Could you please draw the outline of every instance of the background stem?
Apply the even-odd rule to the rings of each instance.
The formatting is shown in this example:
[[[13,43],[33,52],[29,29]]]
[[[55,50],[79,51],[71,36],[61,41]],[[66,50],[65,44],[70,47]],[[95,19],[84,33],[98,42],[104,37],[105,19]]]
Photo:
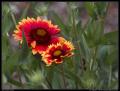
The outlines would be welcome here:
[[[61,69],[63,82],[64,84],[64,88],[66,88],[66,84],[64,72],[63,65],[61,65]]]
[[[109,77],[108,84],[108,88],[112,87],[111,86],[112,73],[112,65],[110,65],[109,68]]]

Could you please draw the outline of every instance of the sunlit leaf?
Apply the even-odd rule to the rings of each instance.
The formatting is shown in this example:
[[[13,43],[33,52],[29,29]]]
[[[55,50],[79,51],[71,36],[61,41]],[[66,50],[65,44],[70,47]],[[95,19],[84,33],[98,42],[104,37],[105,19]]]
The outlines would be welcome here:
[[[2,82],[3,84],[7,83],[7,79],[4,73],[2,76]]]

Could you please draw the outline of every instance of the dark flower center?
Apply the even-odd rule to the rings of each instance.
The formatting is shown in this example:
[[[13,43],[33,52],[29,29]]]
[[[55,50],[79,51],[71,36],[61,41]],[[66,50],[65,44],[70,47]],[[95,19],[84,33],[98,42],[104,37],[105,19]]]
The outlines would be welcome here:
[[[62,50],[60,49],[55,50],[52,54],[52,58],[53,60],[56,59],[60,59],[63,54],[64,54]]]
[[[32,29],[31,36],[33,40],[36,40],[37,44],[48,44],[49,40],[50,42],[51,37],[50,34],[44,29],[38,28],[33,30]]]
[[[57,50],[53,52],[53,56],[56,56],[57,57],[61,55],[62,53],[62,51],[61,50]]]
[[[38,29],[36,33],[37,35],[42,37],[46,36],[47,32],[43,29]]]

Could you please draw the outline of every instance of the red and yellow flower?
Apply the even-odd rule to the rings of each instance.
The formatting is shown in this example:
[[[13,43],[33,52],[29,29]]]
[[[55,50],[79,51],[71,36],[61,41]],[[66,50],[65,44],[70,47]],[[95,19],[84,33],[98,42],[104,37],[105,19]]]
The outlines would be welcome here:
[[[48,66],[49,66],[53,63],[58,63],[56,64],[61,63],[63,62],[63,58],[65,57],[69,57],[73,55],[73,52],[72,52],[74,49],[74,47],[71,42],[65,40],[56,44],[52,44],[48,46],[47,50],[42,53],[42,59],[47,65]]]
[[[61,37],[56,37],[52,38],[52,40],[46,45],[38,45],[40,46],[36,45],[36,42],[35,41],[31,43],[32,49],[32,53],[35,54],[38,52],[40,54],[44,52],[48,47],[50,44],[56,44],[60,42],[63,42],[65,39]],[[42,50],[44,51],[41,51]]]
[[[33,48],[32,50],[33,54],[36,54],[37,52],[41,53],[41,52],[45,51],[49,44],[50,45],[51,43],[55,43],[59,42],[60,38],[56,36],[60,31],[60,29],[56,26],[58,25],[54,25],[50,22],[52,21],[49,21],[42,19],[39,17],[37,19],[31,18],[24,19],[20,22],[19,23],[16,27],[17,29],[15,30],[13,35],[15,40],[20,41],[21,44],[23,40],[22,37],[22,32],[24,32],[25,37],[27,41],[28,46]]]

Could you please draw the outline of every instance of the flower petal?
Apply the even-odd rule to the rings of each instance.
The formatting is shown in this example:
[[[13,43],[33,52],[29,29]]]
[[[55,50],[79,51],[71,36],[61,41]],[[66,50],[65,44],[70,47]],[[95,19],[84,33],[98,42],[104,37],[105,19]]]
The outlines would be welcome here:
[[[34,49],[32,49],[33,56],[34,55],[38,52]]]
[[[33,41],[31,44],[32,48],[35,48],[36,44],[36,41]]]
[[[59,59],[55,59],[55,63],[57,63],[58,64],[63,62],[63,61],[60,57]]]

